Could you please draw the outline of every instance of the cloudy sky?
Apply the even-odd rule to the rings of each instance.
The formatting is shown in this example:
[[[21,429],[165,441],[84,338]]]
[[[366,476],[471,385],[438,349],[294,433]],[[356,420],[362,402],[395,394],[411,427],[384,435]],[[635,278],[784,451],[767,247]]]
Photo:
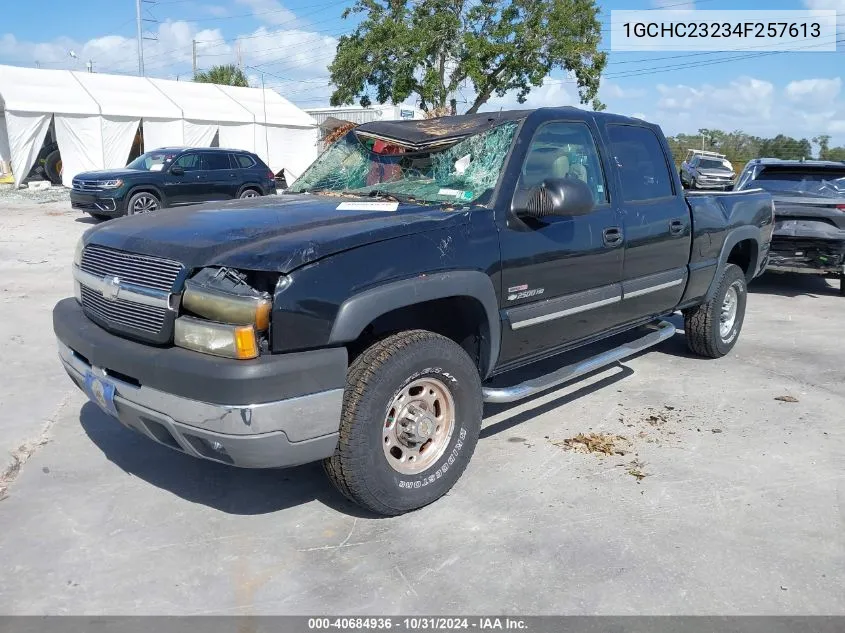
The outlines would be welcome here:
[[[834,144],[845,144],[845,97],[841,88],[845,61],[841,46],[837,52],[815,52],[805,46],[802,51],[773,54],[754,52],[653,52],[627,53],[611,52],[600,96],[611,111],[634,115],[659,123],[667,133],[695,132],[701,127],[742,130],[761,135],[783,133],[799,137],[831,134]],[[340,16],[353,0],[161,0],[144,3],[145,61],[147,75],[186,79],[190,78],[192,41],[197,40],[199,68],[240,60],[253,83],[265,82],[302,107],[326,106],[330,92],[326,67],[332,59],[338,36],[349,32],[355,23]],[[0,63],[47,68],[72,68],[83,70],[90,59],[96,72],[138,73],[135,27],[135,3],[130,0],[79,0],[48,4],[60,6],[45,10],[45,3],[14,3],[4,8],[0,32]],[[619,9],[651,10],[655,8],[690,9],[838,9],[842,21],[839,39],[845,40],[845,0],[599,0],[604,24],[604,50],[610,47],[610,10]],[[528,106],[577,105],[576,85],[560,73],[555,73],[529,95]],[[491,100],[486,109],[515,106],[514,96]]]

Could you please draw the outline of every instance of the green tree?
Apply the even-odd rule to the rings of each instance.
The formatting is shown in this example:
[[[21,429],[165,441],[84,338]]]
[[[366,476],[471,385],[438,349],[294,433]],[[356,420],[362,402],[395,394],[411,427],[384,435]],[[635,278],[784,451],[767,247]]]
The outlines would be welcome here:
[[[809,139],[802,139],[798,140],[781,134],[779,134],[773,138],[767,139],[762,139],[759,150],[759,155],[763,157],[770,157],[784,159],[794,159],[809,158],[812,154],[812,147]]]
[[[837,161],[841,161],[845,162],[845,147],[838,146],[829,149],[826,154],[826,160]]]
[[[233,64],[214,66],[206,71],[201,71],[196,74],[194,81],[199,82],[233,86],[248,87],[249,85],[245,74],[240,68]]]
[[[830,139],[830,135],[820,135],[813,138],[811,141],[819,146],[818,158],[821,160],[827,160],[830,149],[829,146]]]
[[[370,106],[372,93],[377,103],[400,102],[415,93],[423,110],[447,108],[456,114],[458,88],[470,82],[475,96],[467,111],[473,114],[494,95],[501,96],[515,89],[518,102],[523,103],[532,88],[540,86],[554,68],[564,69],[575,75],[582,104],[596,100],[601,74],[606,64],[606,54],[597,50],[601,39],[601,25],[595,0],[356,0],[355,5],[344,11],[343,17],[362,13],[363,19],[353,33],[340,38],[335,57],[329,69],[334,90],[330,104],[337,106],[357,101],[363,106]]]

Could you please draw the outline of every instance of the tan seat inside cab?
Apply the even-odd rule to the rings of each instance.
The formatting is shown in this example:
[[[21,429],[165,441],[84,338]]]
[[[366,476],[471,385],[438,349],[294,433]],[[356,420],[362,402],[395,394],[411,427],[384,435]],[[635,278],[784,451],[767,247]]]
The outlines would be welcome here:
[[[567,155],[561,155],[553,161],[552,169],[554,176],[558,178],[571,177],[575,177],[586,183],[588,179],[586,167],[580,163],[571,164]]]

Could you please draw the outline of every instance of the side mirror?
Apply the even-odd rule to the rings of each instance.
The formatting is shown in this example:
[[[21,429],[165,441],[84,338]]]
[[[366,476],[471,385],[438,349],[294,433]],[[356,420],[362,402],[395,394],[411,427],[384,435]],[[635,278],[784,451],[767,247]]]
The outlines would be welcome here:
[[[513,202],[513,211],[519,215],[537,218],[548,216],[578,216],[590,213],[596,204],[590,187],[584,182],[577,178],[548,178],[538,185],[516,195]]]
[[[170,170],[171,175],[180,176],[184,175],[185,172],[183,167],[178,166],[174,165]]]

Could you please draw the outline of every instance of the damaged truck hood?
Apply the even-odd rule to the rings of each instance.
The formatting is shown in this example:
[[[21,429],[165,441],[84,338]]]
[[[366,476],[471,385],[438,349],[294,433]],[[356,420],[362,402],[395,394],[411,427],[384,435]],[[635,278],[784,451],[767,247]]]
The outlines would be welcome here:
[[[287,273],[301,266],[330,255],[364,245],[403,236],[461,224],[466,220],[466,212],[446,210],[442,207],[400,203],[397,210],[367,210],[374,200],[286,194],[240,201],[211,203],[161,211],[109,221],[85,233],[85,242],[125,251],[176,260],[189,268],[225,266],[247,270]],[[337,207],[342,203],[359,203],[360,210],[342,210]]]

